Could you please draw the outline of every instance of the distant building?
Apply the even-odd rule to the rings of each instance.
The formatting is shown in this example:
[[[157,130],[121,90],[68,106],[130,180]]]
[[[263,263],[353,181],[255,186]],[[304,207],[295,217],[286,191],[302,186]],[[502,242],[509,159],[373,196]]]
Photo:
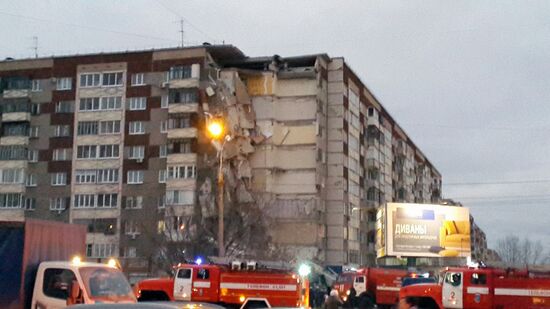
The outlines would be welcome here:
[[[375,263],[375,208],[387,202],[439,203],[441,198],[441,175],[422,152],[342,58],[332,58],[325,54],[291,57],[246,57],[238,48],[223,45],[15,60],[0,62],[0,85],[2,113],[2,129],[0,139],[0,219],[23,220],[28,217],[88,224],[87,255],[92,258],[122,257],[138,276],[151,271],[151,256],[143,253],[157,244],[143,235],[147,232],[165,233],[173,241],[184,239],[180,231],[190,232],[191,218],[199,206],[204,217],[212,212],[216,165],[215,153],[203,131],[206,112],[224,111],[235,137],[226,148],[228,160],[226,190],[236,196],[237,202],[257,204],[272,223],[268,229],[273,243],[295,256],[329,265],[362,265]]]

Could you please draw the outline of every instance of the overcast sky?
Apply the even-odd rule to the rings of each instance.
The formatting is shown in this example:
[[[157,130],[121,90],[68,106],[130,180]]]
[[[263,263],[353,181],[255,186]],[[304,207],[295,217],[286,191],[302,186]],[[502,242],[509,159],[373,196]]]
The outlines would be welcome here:
[[[208,42],[234,44],[249,56],[281,55],[286,56],[325,52],[332,56],[342,56],[443,175],[445,197],[456,199],[469,207],[479,225],[485,230],[492,246],[503,235],[511,234],[538,239],[550,250],[549,207],[550,197],[550,1],[501,0],[444,1],[440,0],[366,1],[270,1],[256,0],[244,1],[172,0],[16,1],[0,0],[0,58],[33,56],[33,36],[38,36],[38,56],[175,46],[180,43],[179,19],[184,18],[184,41],[188,44]]]

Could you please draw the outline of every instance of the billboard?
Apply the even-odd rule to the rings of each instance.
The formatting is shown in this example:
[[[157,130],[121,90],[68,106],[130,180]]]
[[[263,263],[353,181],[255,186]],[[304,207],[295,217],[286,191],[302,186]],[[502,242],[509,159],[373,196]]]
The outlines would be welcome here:
[[[469,209],[462,207],[425,204],[393,203],[389,203],[378,210],[376,228],[376,248],[378,257],[389,256],[412,257],[466,257],[471,255]]]

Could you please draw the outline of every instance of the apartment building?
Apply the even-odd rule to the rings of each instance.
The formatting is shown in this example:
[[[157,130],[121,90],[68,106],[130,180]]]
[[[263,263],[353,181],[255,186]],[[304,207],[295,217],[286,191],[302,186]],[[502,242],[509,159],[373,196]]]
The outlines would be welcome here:
[[[254,194],[262,196],[262,201],[269,201],[263,207],[275,222],[272,232],[273,241],[291,251],[290,256],[319,261],[326,265],[356,265],[375,264],[375,234],[376,208],[386,202],[438,203],[441,197],[441,176],[437,170],[342,58],[332,58],[324,54],[284,58],[278,56],[253,58],[222,63],[224,70],[235,70],[247,86],[255,116],[256,129],[253,133],[262,137],[250,157]]]
[[[195,214],[216,220],[213,185],[217,168],[216,151],[202,131],[206,113],[223,113],[231,139],[224,146],[225,197],[231,205],[250,204],[268,223],[269,240],[275,249],[295,258],[313,260],[326,265],[375,264],[374,238],[375,208],[384,203],[394,201],[439,203],[441,195],[441,175],[343,59],[322,54],[292,57],[247,57],[236,47],[203,45],[197,47],[0,61],[2,121],[0,141],[0,218],[4,220],[23,220],[28,217],[79,223],[88,225],[87,254],[90,258],[122,257],[126,269],[138,276],[152,271],[152,256],[159,251],[159,240],[145,235],[159,233],[174,242],[193,239],[192,228],[202,224],[192,219]]]

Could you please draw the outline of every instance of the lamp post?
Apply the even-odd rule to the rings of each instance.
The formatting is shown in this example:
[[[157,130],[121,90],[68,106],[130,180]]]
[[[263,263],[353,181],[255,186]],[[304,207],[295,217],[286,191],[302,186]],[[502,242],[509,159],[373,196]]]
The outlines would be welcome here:
[[[225,134],[225,130],[223,122],[220,117],[213,117],[210,113],[205,113],[207,116],[207,131],[213,141],[218,142],[216,146],[219,158],[219,166],[217,178],[217,185],[218,223],[218,233],[217,237],[218,247],[218,256],[222,258],[225,254],[224,239],[224,178],[222,166],[223,162],[223,148],[226,141],[230,140],[230,136]]]

